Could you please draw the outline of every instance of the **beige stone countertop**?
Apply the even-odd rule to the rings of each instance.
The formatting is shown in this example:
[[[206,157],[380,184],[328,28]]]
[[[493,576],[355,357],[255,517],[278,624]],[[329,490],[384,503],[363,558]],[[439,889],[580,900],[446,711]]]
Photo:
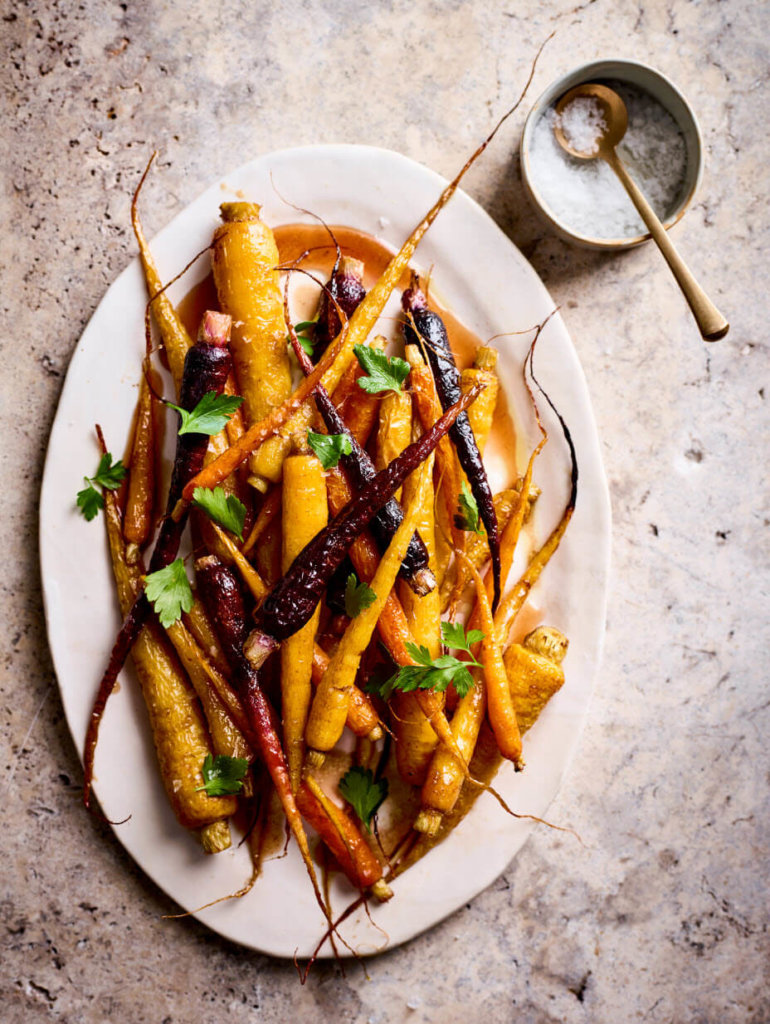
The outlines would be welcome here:
[[[329,2],[297,0],[164,3],[4,0],[2,8],[2,344],[9,362],[2,376],[2,703],[0,1017],[7,1023],[295,1021],[620,1024],[761,1024],[770,1020],[768,973],[768,671],[762,660],[768,648],[767,342],[769,6],[742,0],[583,0]],[[161,920],[176,907],[130,860],[109,829],[81,808],[81,765],[66,725],[46,641],[37,553],[38,495],[47,437],[72,349],[107,287],[136,253],[128,219],[130,195],[152,147],[160,150],[159,172],[144,200],[144,220],[153,234],[225,172],[262,153],[300,144],[345,142],[389,146],[449,177],[523,87],[536,48],[553,31],[526,101],[468,177],[466,187],[529,259],[559,305],[588,376],[614,506],[613,563],[605,652],[581,745],[549,816],[577,828],[585,845],[551,829],[537,829],[505,873],[469,905],[429,932],[361,967],[320,963],[303,988],[292,965],[239,949],[193,920]],[[587,60],[616,56],[639,59],[658,67],[680,86],[698,114],[705,144],[705,175],[694,205],[672,235],[733,326],[724,342],[703,344],[662,258],[647,246],[616,257],[573,249],[540,225],[522,192],[517,147],[527,109],[554,77]]]

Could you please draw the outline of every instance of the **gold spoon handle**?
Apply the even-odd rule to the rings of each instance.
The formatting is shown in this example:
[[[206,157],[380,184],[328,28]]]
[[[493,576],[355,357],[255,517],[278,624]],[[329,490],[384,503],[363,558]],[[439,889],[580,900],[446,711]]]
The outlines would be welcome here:
[[[716,341],[727,335],[729,323],[708,297],[693,275],[675,248],[661,222],[613,149],[609,149],[602,154],[619,178],[671,269],[691,309],[704,340],[709,341]]]

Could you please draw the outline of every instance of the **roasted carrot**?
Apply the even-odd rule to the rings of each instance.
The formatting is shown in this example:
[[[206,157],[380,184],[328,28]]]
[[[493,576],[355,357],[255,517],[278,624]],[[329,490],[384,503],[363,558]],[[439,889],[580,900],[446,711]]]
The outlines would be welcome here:
[[[313,337],[314,341],[314,358],[318,359],[338,335],[342,327],[339,311],[341,311],[346,319],[350,318],[366,295],[366,290],[363,284],[363,274],[364,264],[359,260],[351,256],[342,256],[339,252],[330,278],[322,293]]]
[[[504,554],[506,546],[506,530],[514,512],[519,506],[522,482],[520,479],[515,486],[500,492],[494,496],[495,509],[501,534],[501,562],[503,570],[502,580],[507,579],[506,558]],[[470,573],[458,558],[455,574],[446,576],[440,588],[441,612],[447,611],[455,586],[461,592],[470,581]],[[489,550],[484,536],[469,532],[465,546],[465,554],[479,570],[489,560]],[[533,505],[539,493],[539,489],[531,485],[528,492],[524,517],[525,523],[531,512]]]
[[[428,456],[459,414],[470,405],[478,393],[474,388],[449,409],[432,428],[410,446],[387,467],[374,477],[364,490],[359,493],[333,521],[306,546],[255,613],[255,628],[251,636],[259,643],[259,633],[280,640],[294,633],[308,620],[319,601],[330,576],[343,560],[356,537],[369,523],[379,507],[387,501],[399,484]]]
[[[205,602],[233,671],[233,682],[258,740],[260,752],[279,796],[290,828],[299,848],[318,902],[328,919],[329,914],[321,893],[310,854],[307,839],[292,791],[286,759],[278,737],[276,716],[261,687],[257,670],[244,657],[243,648],[247,627],[242,598],[235,576],[213,556],[206,556],[196,562],[196,576]]]
[[[206,726],[200,713],[196,695],[161,630],[153,622],[140,630],[133,648],[133,659],[144,697],[163,782],[176,817],[188,829],[201,829],[201,840],[206,852],[216,852],[230,846],[229,828],[226,819],[236,810],[234,797],[211,797],[198,789],[203,783],[201,771],[206,756],[213,753]],[[120,606],[125,615],[141,589],[142,568],[139,563],[128,565],[120,513],[115,495],[107,490],[104,496],[107,533]]]
[[[229,317],[210,312],[204,315],[197,344],[187,351],[179,403],[181,408],[191,411],[206,393],[221,393],[231,365],[227,343],[230,325]],[[113,647],[107,667],[98,688],[87,729],[84,754],[84,801],[88,807],[94,757],[100,720],[118,674],[150,611],[149,603],[143,590],[136,598],[124,621]],[[205,435],[187,433],[177,437],[177,446],[167,505],[168,513],[174,508],[186,479],[201,467],[209,438]],[[176,521],[168,514],[162,524],[150,562],[149,572],[154,572],[170,564],[176,556],[185,523],[185,516]]]
[[[374,742],[382,737],[382,730],[379,717],[370,697],[354,685],[351,695],[346,724],[354,735]],[[313,650],[312,675],[312,682],[314,686],[318,686],[328,667],[330,659],[328,654],[316,643]]]
[[[434,751],[421,792],[421,809],[414,823],[414,829],[429,835],[435,834],[441,823],[443,815],[452,809],[461,791],[464,781],[464,775],[455,757],[445,745]],[[474,669],[474,684],[460,701],[452,716],[451,729],[456,744],[466,764],[470,764],[486,711],[486,689],[482,674]]]
[[[267,439],[275,435],[305,401],[325,379],[325,374],[332,368],[337,356],[344,352],[348,340],[343,333],[327,351],[309,376],[305,378],[285,402],[274,410],[263,420],[251,426],[241,438],[193,478],[184,489],[182,498],[173,514],[176,519],[184,514],[185,505],[190,501],[196,487],[213,488],[218,485],[248,459],[250,454]]]
[[[248,556],[256,543],[268,527],[280,513],[282,496],[282,489],[277,486],[268,492],[260,508],[253,526],[242,548],[242,554]]]
[[[502,756],[512,762],[517,770],[523,769],[521,736],[511,695],[498,636],[486,587],[478,571],[466,558],[465,563],[476,583],[476,607],[484,637],[481,643],[481,656],[487,693],[488,717]]]
[[[476,353],[473,366],[462,370],[460,374],[460,386],[463,391],[468,389],[480,379],[486,386],[482,396],[471,408],[468,413],[470,425],[480,454],[483,455],[492,426],[499,390],[499,382],[495,371],[498,357],[497,350],[488,346],[481,346]]]
[[[439,531],[437,537],[437,573],[442,582],[453,549],[464,549],[466,541],[465,533],[457,526],[455,519],[457,496],[460,492],[459,471],[453,447],[448,437],[440,441],[436,454],[436,462],[440,484],[439,490],[442,501],[437,507]],[[405,356],[411,367],[409,381],[416,414],[424,430],[429,429],[441,415],[442,409],[431,373],[417,345],[407,344],[405,348]],[[453,547],[449,545],[448,537],[452,539]]]
[[[375,466],[378,471],[383,468],[407,447],[411,440],[412,428],[412,398],[406,391],[390,392],[385,394],[380,404],[378,429],[376,439],[376,455]],[[399,488],[394,497],[396,501],[401,502],[401,489]]]
[[[283,735],[292,788],[296,795],[300,780],[304,755],[304,734],[311,702],[312,688],[311,682],[314,642],[320,616],[320,604],[307,623],[298,631],[284,641],[281,650],[281,684]],[[300,449],[285,460],[283,478],[283,539],[282,568],[285,573],[306,544],[328,524],[328,507],[323,469],[316,456]]]
[[[344,726],[352,688],[364,649],[368,646],[388,596],[393,588],[402,559],[420,516],[424,499],[427,493],[432,465],[430,459],[417,470],[419,481],[412,501],[381,562],[371,583],[371,588],[376,596],[370,605],[352,619],[314,696],[306,730],[306,742],[314,763],[318,763],[318,754],[331,750],[341,736]]]
[[[140,191],[156,154],[153,153],[133,197],[131,208],[132,225],[138,245],[153,316],[160,330],[163,344],[169,367],[174,380],[176,395],[180,392],[186,354],[194,343],[184,326],[167,294],[144,235],[137,206]]]
[[[350,453],[341,457],[340,462],[347,475],[354,490],[361,490],[377,473],[375,466],[365,449],[361,447],[356,436],[350,429],[323,387],[319,386],[315,393],[315,401],[326,428],[330,434],[344,434],[349,440],[351,449]],[[428,593],[435,585],[435,579],[428,566],[428,550],[417,532],[411,539],[400,570],[400,575],[416,593]],[[371,529],[382,552],[386,549],[403,518],[403,511],[395,498],[391,498],[376,514],[371,524]],[[312,363],[300,344],[294,329],[290,328],[289,336],[297,359],[305,374],[312,372]]]
[[[153,517],[156,500],[156,444],[155,429],[158,418],[154,407],[157,401],[144,374],[140,383],[131,454],[130,468],[123,525],[124,538],[128,544],[142,547],[149,540],[153,527]]]
[[[286,332],[278,271],[279,255],[272,231],[263,221],[257,204],[238,202],[221,204],[220,210],[223,223],[215,231],[212,246],[212,269],[221,308],[232,316],[235,325],[231,344],[239,391],[244,399],[244,410],[249,426],[258,423],[287,399],[291,391],[290,366],[285,342]],[[251,481],[261,490],[267,490],[267,482],[280,480],[282,463],[289,450],[288,438],[273,436],[250,456]]]
[[[343,418],[350,433],[365,450],[378,415],[380,396],[366,393],[357,383],[364,375],[359,362],[355,358],[347,368],[331,397],[334,406]],[[378,335],[369,342],[370,347],[384,352],[387,342],[384,336]]]
[[[404,331],[407,342],[418,344],[432,369],[437,392],[443,408],[451,407],[461,392],[458,372],[443,321],[436,313],[428,308],[427,299],[421,288],[418,276],[413,274],[411,286],[402,294],[402,306],[408,318]],[[501,595],[500,576],[501,572],[498,527],[490,485],[467,414],[458,418],[449,433],[460,463],[467,477],[485,527],[491,555],[494,586],[493,609],[498,605]]]
[[[489,726],[484,722],[478,735],[470,765],[472,776],[480,785],[464,786],[461,776],[450,774],[445,780],[437,771],[422,788],[424,805],[414,826],[424,833],[394,868],[393,876],[401,874],[447,837],[472,808],[477,798],[491,782],[502,761],[496,742]],[[511,692],[522,733],[526,733],[533,725],[550,699],[560,688],[565,680],[561,662],[567,647],[567,638],[551,627],[539,627],[524,639],[522,645],[512,645],[505,653],[506,662],[510,661],[512,668]],[[426,799],[429,783],[434,787]],[[442,752],[437,750],[436,761],[441,758]]]
[[[389,899],[393,893],[382,878],[382,867],[361,833],[360,829],[347,812],[332,801],[324,792],[312,776],[307,776],[297,792],[297,804],[303,816],[316,831],[334,856],[340,868],[355,887],[362,890],[370,890],[381,902]]]
[[[396,762],[401,778],[413,785],[421,785],[439,738],[420,707],[414,694],[397,691],[392,698],[393,720]],[[417,596],[402,585],[400,597],[416,643],[427,648],[432,658],[438,657],[441,650],[440,614],[440,600],[437,588],[425,596]],[[435,566],[434,489],[429,486],[421,510],[419,528],[429,550],[431,567]],[[414,474],[404,483],[404,500],[407,505],[413,498],[415,479]]]

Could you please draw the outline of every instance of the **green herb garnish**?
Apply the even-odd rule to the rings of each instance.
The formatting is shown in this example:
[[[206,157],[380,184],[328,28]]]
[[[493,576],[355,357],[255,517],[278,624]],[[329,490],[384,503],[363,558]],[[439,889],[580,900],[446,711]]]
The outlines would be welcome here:
[[[409,363],[403,359],[396,357],[390,358],[382,351],[373,347],[358,344],[354,348],[354,352],[362,368],[367,372],[368,376],[358,378],[358,384],[362,389],[371,394],[375,394],[387,391],[400,392],[403,383],[411,370]]]
[[[235,495],[226,495],[223,486],[217,486],[212,489],[200,487],[194,489],[192,504],[205,512],[212,520],[231,532],[242,542],[246,510],[244,505]]]

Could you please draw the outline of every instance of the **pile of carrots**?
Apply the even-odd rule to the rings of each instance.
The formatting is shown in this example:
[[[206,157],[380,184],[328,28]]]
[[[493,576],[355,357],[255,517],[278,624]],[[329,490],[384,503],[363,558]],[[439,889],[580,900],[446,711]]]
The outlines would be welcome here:
[[[521,533],[539,492],[532,479],[537,448],[517,485],[493,495],[482,461],[499,391],[494,348],[480,346],[472,367],[459,372],[442,323],[416,274],[402,296],[401,357],[384,359],[384,338],[369,338],[385,304],[407,271],[418,242],[458,186],[457,176],[367,293],[360,262],[339,250],[331,278],[321,284],[316,322],[294,329],[286,281],[302,267],[280,268],[277,244],[256,203],[225,203],[210,249],[218,309],[206,311],[193,341],[164,288],[142,231],[135,200],[132,213],[153,316],[179,409],[192,414],[204,397],[239,396],[224,428],[211,434],[180,432],[164,514],[159,519],[159,456],[165,412],[149,340],[123,486],[104,492],[105,517],[119,601],[125,619],[94,702],[85,751],[85,792],[88,805],[101,715],[129,651],[141,683],[168,798],[181,825],[197,834],[207,854],[227,849],[234,815],[248,832],[257,877],[271,820],[280,814],[298,847],[330,929],[333,922],[311,851],[315,833],[328,851],[326,863],[343,872],[363,897],[390,898],[390,882],[448,834],[492,780],[503,758],[524,768],[522,737],[562,682],[567,640],[553,627],[539,626],[520,643],[508,643],[515,619],[567,527],[575,503],[577,478],[573,450],[572,489],[563,517],[512,588],[508,579]],[[161,622],[144,580],[176,564],[182,532],[190,522],[195,583],[179,614]],[[203,512],[199,494],[217,492],[242,513],[239,530]],[[383,840],[377,812],[396,773],[410,796],[388,814],[393,825]],[[232,792],[206,788],[204,767],[218,761],[241,767]],[[353,735],[353,781],[327,770],[345,735]],[[399,378],[395,386],[378,385],[370,360]],[[439,685],[403,686],[398,680],[423,680],[428,670]],[[361,800],[349,797],[354,782],[364,790]],[[319,452],[326,441],[334,451],[322,461]]]

